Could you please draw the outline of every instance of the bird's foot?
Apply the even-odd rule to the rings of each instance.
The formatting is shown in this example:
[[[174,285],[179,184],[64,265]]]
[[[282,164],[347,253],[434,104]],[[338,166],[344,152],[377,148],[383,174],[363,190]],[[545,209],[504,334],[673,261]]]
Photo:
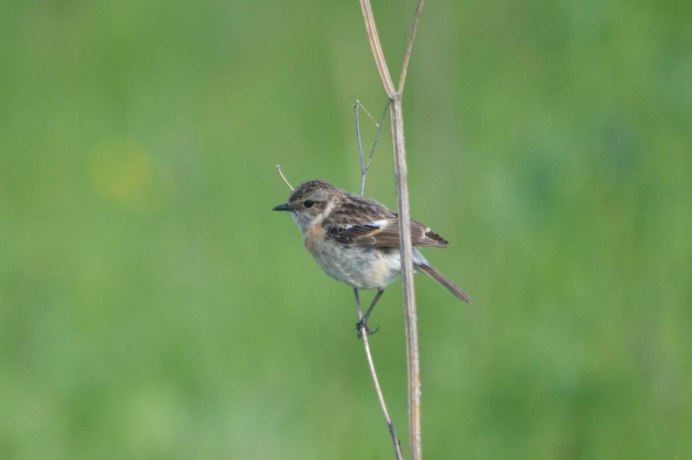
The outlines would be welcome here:
[[[358,336],[359,339],[363,337],[363,335],[367,335],[369,336],[374,334],[379,330],[379,326],[373,330],[368,327],[367,322],[363,319],[362,319],[357,323],[356,324],[356,328]]]

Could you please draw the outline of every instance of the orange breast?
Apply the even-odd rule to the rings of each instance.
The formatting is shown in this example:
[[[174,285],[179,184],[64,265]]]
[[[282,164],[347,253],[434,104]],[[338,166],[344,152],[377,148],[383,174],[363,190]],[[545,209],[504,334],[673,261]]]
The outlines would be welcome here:
[[[307,249],[314,253],[324,237],[325,231],[321,224],[316,224],[309,229],[305,234],[304,242]]]

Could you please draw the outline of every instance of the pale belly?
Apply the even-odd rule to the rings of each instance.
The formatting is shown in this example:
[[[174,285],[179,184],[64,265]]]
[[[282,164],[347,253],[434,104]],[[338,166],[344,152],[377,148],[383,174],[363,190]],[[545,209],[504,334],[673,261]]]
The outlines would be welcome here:
[[[322,242],[311,247],[306,245],[313,256],[324,271],[328,275],[353,287],[360,289],[383,289],[394,281],[400,273],[400,249],[390,249],[386,250],[363,247],[343,246],[339,244],[326,244]],[[425,262],[424,257],[414,248],[414,262]]]

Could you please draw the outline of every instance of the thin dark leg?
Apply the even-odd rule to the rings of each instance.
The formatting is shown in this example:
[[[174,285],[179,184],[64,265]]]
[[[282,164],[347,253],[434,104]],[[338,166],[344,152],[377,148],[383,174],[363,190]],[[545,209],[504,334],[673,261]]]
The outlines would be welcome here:
[[[378,328],[372,330],[368,327],[367,322],[374,309],[375,306],[384,292],[384,289],[378,289],[377,293],[373,299],[368,309],[361,320],[356,324],[356,330],[357,328],[359,338],[362,337],[364,331],[368,335],[372,335],[380,329]],[[358,290],[354,288],[354,292],[357,304],[360,305]]]
[[[364,322],[368,323],[367,322],[370,316],[373,311],[375,306],[384,292],[384,289],[378,289],[378,291],[376,295],[373,299],[367,311],[364,316]]]
[[[359,293],[357,288],[353,288],[354,292],[354,295],[357,307],[361,308],[360,300],[359,297]]]

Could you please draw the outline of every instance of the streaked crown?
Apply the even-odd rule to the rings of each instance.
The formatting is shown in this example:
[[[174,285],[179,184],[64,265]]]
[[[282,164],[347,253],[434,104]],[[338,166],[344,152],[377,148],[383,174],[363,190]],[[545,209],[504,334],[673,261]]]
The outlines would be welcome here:
[[[327,182],[319,180],[312,180],[300,184],[293,192],[289,198],[289,203],[299,203],[309,199],[316,201],[324,201],[334,194],[338,189]]]

